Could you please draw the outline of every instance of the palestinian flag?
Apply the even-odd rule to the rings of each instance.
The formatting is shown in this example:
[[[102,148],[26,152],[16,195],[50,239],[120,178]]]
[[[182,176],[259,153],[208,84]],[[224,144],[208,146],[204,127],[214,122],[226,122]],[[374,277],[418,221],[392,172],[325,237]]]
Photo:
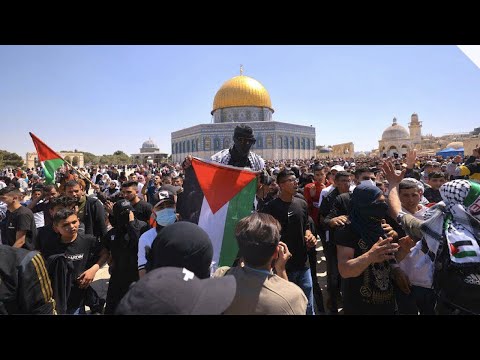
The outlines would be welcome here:
[[[55,172],[64,162],[63,158],[49,147],[41,140],[36,136],[33,133],[29,132],[30,136],[31,136],[37,152],[38,158],[43,168],[47,184],[55,184]]]
[[[241,219],[251,214],[257,187],[256,173],[247,169],[242,169],[217,163],[194,158],[192,164],[195,178],[192,183],[198,182],[197,199],[199,193],[202,199],[196,203],[201,206],[198,217],[198,225],[207,232],[212,242],[214,252],[213,259],[213,270],[220,266],[231,266],[237,256],[238,248],[234,233],[237,222]]]

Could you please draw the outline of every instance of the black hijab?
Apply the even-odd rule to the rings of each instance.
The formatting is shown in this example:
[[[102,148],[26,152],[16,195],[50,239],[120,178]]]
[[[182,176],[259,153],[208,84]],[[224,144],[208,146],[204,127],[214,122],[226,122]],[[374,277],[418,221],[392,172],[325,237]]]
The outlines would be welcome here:
[[[383,193],[378,187],[367,184],[359,184],[354,190],[351,199],[351,211],[350,215],[351,225],[353,228],[367,244],[368,248],[370,248],[378,241],[379,237],[385,237],[384,231],[381,225],[381,221],[385,218],[388,208],[388,204],[377,200],[377,198]]]

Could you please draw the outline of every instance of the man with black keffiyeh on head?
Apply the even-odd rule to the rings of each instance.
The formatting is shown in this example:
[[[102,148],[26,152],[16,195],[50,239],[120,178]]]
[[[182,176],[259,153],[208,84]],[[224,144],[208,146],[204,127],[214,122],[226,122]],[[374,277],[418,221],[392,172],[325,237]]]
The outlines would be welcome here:
[[[360,184],[354,190],[351,199],[351,212],[349,217],[350,223],[342,229],[337,230],[335,241],[337,248],[338,268],[343,279],[342,283],[344,304],[344,311],[345,315],[356,314],[394,314],[395,303],[392,280],[390,276],[391,268],[388,260],[394,259],[394,254],[398,249],[398,244],[391,243],[392,238],[387,238],[381,224],[387,213],[388,208],[385,197],[380,189],[369,184]]]

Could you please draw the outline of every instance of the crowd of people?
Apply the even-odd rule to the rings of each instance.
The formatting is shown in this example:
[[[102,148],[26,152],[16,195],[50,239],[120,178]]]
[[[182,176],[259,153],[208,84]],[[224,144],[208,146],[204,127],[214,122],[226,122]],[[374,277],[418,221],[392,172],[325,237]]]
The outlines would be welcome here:
[[[60,167],[54,184],[45,184],[42,169],[4,169],[0,174],[0,314],[85,314],[86,305],[92,314],[288,314],[292,315],[337,314],[341,308],[344,314],[480,314],[480,157],[480,147],[464,158],[419,157],[414,150],[395,158],[352,158],[275,160],[263,159],[251,150],[255,137],[250,127],[241,124],[235,129],[233,146],[212,156],[212,161],[257,172],[257,190],[251,214],[236,223],[235,232],[239,250],[237,258],[231,265],[212,270],[213,247],[208,234],[198,226],[194,214],[199,205],[189,197],[186,175],[192,168],[190,155],[181,163],[152,164],[126,167],[114,166]],[[101,298],[91,286],[97,271],[108,263],[110,276],[106,299]],[[322,244],[327,264],[327,291],[323,294],[317,278],[317,240]],[[438,272],[440,260],[448,268],[459,269],[466,290],[459,293],[458,277]]]

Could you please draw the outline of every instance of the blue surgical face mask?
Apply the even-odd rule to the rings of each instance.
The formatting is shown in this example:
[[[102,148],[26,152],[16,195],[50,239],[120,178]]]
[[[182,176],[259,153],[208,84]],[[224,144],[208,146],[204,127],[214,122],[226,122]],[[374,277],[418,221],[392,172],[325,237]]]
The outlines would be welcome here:
[[[156,211],[156,222],[161,226],[166,226],[172,224],[176,221],[176,216],[175,209],[173,208],[166,208],[159,211]]]

